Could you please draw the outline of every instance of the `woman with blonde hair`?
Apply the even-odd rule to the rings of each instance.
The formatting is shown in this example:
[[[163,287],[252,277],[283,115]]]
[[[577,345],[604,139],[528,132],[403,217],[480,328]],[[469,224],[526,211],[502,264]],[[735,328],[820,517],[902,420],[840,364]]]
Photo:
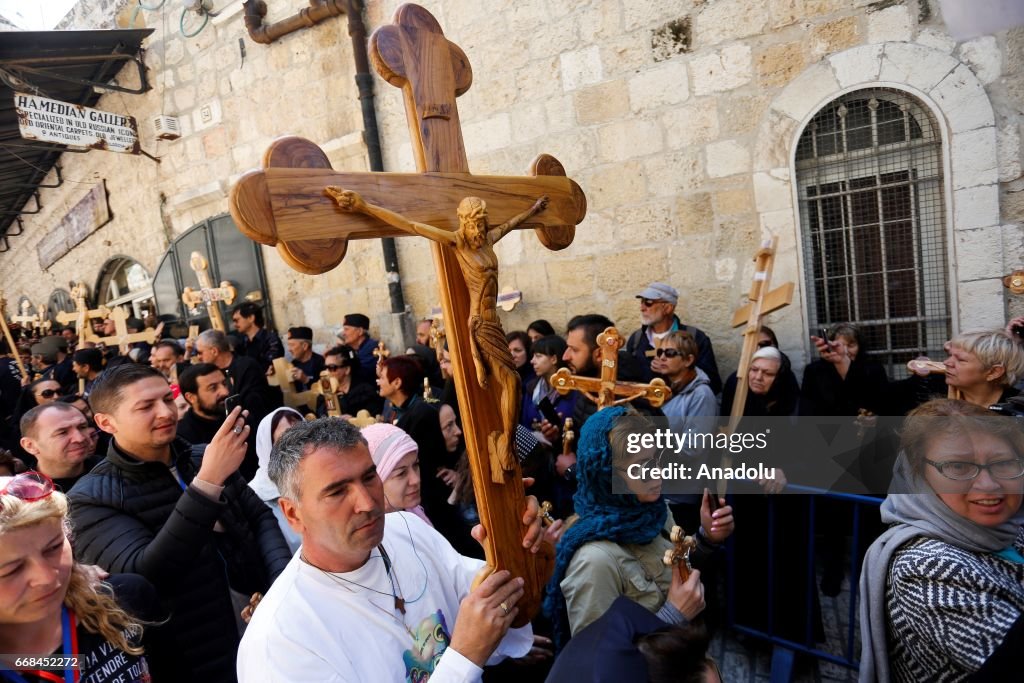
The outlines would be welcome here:
[[[90,569],[74,561],[68,534],[68,501],[48,477],[34,471],[0,479],[0,653],[19,653],[18,661],[4,661],[0,678],[15,681],[50,681],[73,680],[85,683],[98,680],[151,681],[150,670],[141,645],[142,624],[124,608],[136,613],[139,606],[149,607],[158,601],[154,589],[141,577],[126,574],[113,577],[106,583],[97,583]],[[121,597],[130,595],[137,605],[127,605]],[[64,669],[44,670],[56,662]]]
[[[1024,374],[1024,347],[1003,330],[962,333],[944,345],[949,356],[944,362],[946,369],[946,385],[967,402],[987,408],[992,405],[1003,402],[1018,392],[1012,388]]]

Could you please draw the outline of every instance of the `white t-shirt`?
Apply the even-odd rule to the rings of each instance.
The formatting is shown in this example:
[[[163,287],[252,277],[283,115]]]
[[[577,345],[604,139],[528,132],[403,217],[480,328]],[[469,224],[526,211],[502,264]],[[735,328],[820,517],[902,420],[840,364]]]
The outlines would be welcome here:
[[[395,609],[392,588],[378,549],[372,550],[369,561],[356,571],[335,575],[380,591],[383,595],[337,580],[305,562],[296,554],[260,603],[243,636],[236,659],[239,683],[277,683],[287,681],[330,683],[346,681],[358,682],[467,683],[479,681],[483,670],[448,646],[461,601],[470,591],[471,583],[484,562],[459,555],[446,539],[412,513],[388,513],[386,517],[383,545],[390,559],[397,592],[405,599],[406,615]],[[534,642],[530,625],[509,631],[488,663],[526,655]],[[416,635],[416,645],[405,625]]]

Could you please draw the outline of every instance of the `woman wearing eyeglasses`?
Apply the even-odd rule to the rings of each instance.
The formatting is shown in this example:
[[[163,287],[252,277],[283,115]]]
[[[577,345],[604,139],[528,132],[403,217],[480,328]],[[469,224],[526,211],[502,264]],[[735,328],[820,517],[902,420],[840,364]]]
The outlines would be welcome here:
[[[1019,424],[962,401],[937,400],[926,403],[910,413],[901,434],[901,453],[895,465],[892,491],[881,506],[882,521],[892,526],[872,544],[866,555],[861,578],[861,681],[905,681],[1020,680],[1020,650],[1024,645],[1024,513],[1020,510],[1024,491],[1024,435]]]
[[[67,500],[45,475],[30,471],[11,478],[0,478],[0,652],[5,653],[0,679],[17,683],[120,681],[131,682],[152,680],[141,643],[142,627],[136,616],[142,607],[152,607],[158,600],[155,591],[141,576],[129,575],[110,576],[107,583],[96,584],[87,570],[73,559],[68,537]],[[69,657],[78,668],[66,667]],[[19,655],[20,661],[9,659],[13,653]],[[42,665],[57,665],[47,671]]]
[[[674,331],[665,336],[656,350],[650,369],[657,375],[663,377],[670,386],[672,393],[671,399],[661,408],[673,427],[684,425],[685,430],[705,433],[712,432],[718,413],[718,404],[706,373],[696,365],[698,346],[694,337],[685,331]]]

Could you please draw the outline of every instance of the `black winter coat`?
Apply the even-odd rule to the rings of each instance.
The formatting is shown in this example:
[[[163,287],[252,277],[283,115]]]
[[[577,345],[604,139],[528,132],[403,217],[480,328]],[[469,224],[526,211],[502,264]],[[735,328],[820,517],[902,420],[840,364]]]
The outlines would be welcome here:
[[[80,562],[98,565],[112,573],[137,573],[152,582],[171,616],[149,655],[155,681],[236,681],[235,663],[239,634],[228,586],[247,596],[256,591],[265,592],[292,557],[272,512],[236,472],[227,479],[221,499],[215,502],[190,486],[184,490],[169,468],[161,463],[136,461],[111,443],[106,458],[77,483],[70,495],[74,553]],[[199,469],[202,454],[180,438],[172,444],[172,460],[183,482],[190,483]],[[224,529],[223,533],[213,531],[218,520]]]

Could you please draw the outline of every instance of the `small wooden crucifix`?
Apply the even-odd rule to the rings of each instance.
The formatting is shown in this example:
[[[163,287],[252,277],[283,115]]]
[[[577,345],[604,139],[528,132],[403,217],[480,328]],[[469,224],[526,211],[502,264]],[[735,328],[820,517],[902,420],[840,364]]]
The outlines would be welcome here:
[[[231,190],[230,211],[241,231],[256,241],[277,247],[284,261],[301,272],[318,275],[336,266],[344,257],[348,239],[398,236],[412,232],[431,239],[454,373],[480,521],[486,530],[485,551],[488,571],[506,569],[526,580],[515,627],[527,623],[539,608],[549,567],[522,547],[524,492],[518,461],[508,456],[519,407],[518,374],[506,372],[511,358],[496,313],[497,263],[492,244],[505,233],[497,228],[532,227],[543,245],[555,250],[568,246],[587,209],[583,192],[554,157],[543,155],[534,161],[529,177],[475,176],[470,174],[456,101],[472,84],[472,70],[464,51],[446,38],[436,19],[424,8],[408,4],[397,9],[393,23],[377,30],[370,39],[370,56],[380,76],[403,91],[417,174],[333,172],[325,154],[314,143],[294,137],[277,140],[264,155],[264,169],[245,174]],[[501,216],[508,223],[491,228],[487,215]],[[546,206],[533,209],[540,197],[548,197]],[[513,220],[528,211],[528,218]]]
[[[777,236],[763,242],[760,249],[754,254],[755,269],[748,297],[749,302],[736,310],[731,324],[732,328],[743,327],[743,343],[737,371],[737,385],[729,420],[726,429],[728,434],[734,433],[743,416],[748,390],[747,375],[749,371],[752,356],[756,350],[764,316],[791,304],[794,290],[794,283],[788,282],[769,292],[767,289],[770,283],[778,241]]]
[[[598,409],[624,404],[643,397],[654,407],[659,407],[671,397],[671,390],[662,379],[656,378],[647,384],[618,381],[618,352],[625,342],[615,327],[608,327],[597,338],[600,357],[600,377],[596,378],[572,375],[568,368],[561,368],[552,376],[551,385],[561,394],[566,394],[573,390],[578,390],[584,396],[598,405]]]
[[[95,319],[107,319],[113,312],[105,306],[100,306],[95,309],[89,309],[87,298],[87,289],[85,283],[79,282],[71,289],[71,295],[75,302],[76,310],[72,312],[59,312],[55,319],[63,325],[73,322],[79,338],[79,346],[83,348],[86,342],[98,343],[101,339],[93,330],[89,321]]]
[[[228,332],[217,302],[221,301],[230,306],[236,297],[237,292],[234,286],[228,281],[221,281],[220,287],[214,287],[208,269],[208,263],[201,253],[193,250],[190,257],[190,264],[197,277],[201,289],[195,290],[190,287],[185,287],[181,297],[186,306],[194,313],[200,304],[205,304],[207,309],[212,327],[223,332]]]

